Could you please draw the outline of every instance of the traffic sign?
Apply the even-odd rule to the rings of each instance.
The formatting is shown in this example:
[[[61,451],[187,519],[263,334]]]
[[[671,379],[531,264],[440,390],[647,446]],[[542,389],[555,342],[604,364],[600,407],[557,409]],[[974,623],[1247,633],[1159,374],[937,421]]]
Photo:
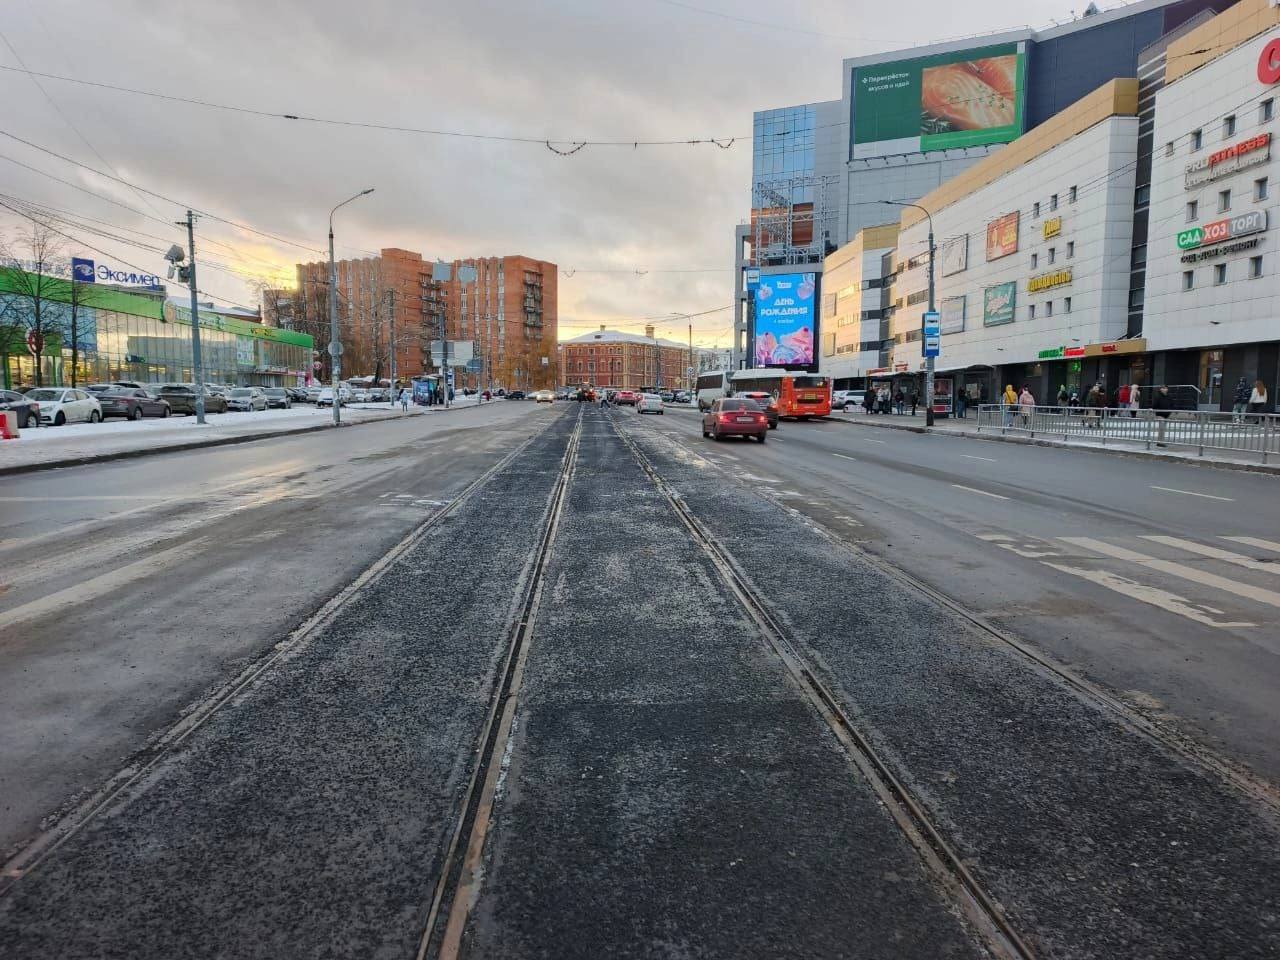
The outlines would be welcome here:
[[[343,346],[340,342],[330,341],[327,346],[327,350],[330,356],[338,357],[342,355],[344,350]]]
[[[42,333],[35,331],[30,331],[27,336],[26,341],[29,352],[34,355],[43,353],[44,337]]]
[[[936,334],[924,336],[924,356],[927,358],[935,358],[940,356],[940,336]]]

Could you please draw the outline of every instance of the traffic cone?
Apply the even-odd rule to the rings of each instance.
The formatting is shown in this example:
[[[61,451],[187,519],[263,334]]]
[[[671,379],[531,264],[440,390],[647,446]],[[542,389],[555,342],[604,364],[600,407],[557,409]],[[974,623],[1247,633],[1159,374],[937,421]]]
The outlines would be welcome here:
[[[17,414],[12,411],[0,411],[0,440],[18,439],[19,433]]]

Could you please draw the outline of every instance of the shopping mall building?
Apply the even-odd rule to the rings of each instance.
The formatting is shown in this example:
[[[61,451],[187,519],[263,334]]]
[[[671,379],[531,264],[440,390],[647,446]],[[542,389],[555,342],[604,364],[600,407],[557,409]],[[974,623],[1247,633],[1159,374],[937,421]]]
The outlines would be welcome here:
[[[78,282],[74,329],[78,355],[75,381],[81,384],[125,379],[144,383],[194,381],[190,308],[165,299],[164,289]],[[314,343],[309,335],[262,325],[250,311],[214,309],[211,304],[200,307],[199,322],[205,382],[245,385],[289,386],[307,383],[314,359]],[[12,269],[1,269],[0,274],[0,353],[5,388],[36,383],[36,359],[30,321],[32,302],[23,292],[32,289],[29,273],[19,278]],[[70,280],[44,277],[40,285],[42,322],[41,378],[44,385],[69,385],[72,381],[72,290]]]

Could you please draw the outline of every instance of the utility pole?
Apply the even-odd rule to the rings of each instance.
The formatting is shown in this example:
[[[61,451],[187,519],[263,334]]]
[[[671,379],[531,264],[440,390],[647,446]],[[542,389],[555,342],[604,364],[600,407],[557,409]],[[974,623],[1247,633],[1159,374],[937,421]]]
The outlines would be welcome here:
[[[339,335],[337,304],[337,279],[334,246],[333,216],[338,209],[356,199],[374,192],[374,188],[368,188],[335,206],[331,211],[329,219],[328,245],[329,261],[329,290],[330,342],[327,347],[331,360],[331,377],[333,416],[334,426],[340,425],[340,412],[341,400],[340,393],[342,344]]]
[[[389,398],[391,407],[394,408],[396,404],[396,384],[397,380],[396,367],[395,307],[395,290],[391,289],[386,292],[389,299],[389,348],[390,352],[389,365]]]
[[[686,389],[692,391],[693,383],[694,358],[692,339],[692,326],[691,322],[688,326],[689,349],[688,356],[688,361],[686,369],[686,378],[687,384]]]
[[[915,208],[923,212],[928,220],[929,227],[928,236],[928,300],[927,315],[936,314],[935,303],[935,234],[930,211],[918,204],[904,201],[882,200],[883,204]],[[934,426],[934,391],[935,357],[925,348],[925,341],[922,337],[922,352],[926,353],[925,360],[926,379],[925,384],[925,398],[926,426],[930,427]]]
[[[188,233],[188,245],[189,257],[187,269],[187,276],[190,294],[190,311],[193,365],[196,384],[196,420],[198,424],[205,425],[205,392],[199,326],[194,238],[194,216],[192,211],[188,209],[185,223]]]

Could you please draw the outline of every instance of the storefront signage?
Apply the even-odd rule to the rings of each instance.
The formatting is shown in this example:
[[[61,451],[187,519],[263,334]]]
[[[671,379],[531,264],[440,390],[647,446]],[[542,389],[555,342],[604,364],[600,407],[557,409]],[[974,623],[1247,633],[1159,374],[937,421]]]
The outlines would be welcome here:
[[[968,241],[968,233],[945,241],[941,249],[941,270],[942,276],[950,276],[964,271],[967,267]]]
[[[1086,347],[1068,347],[1064,349],[1063,356],[1067,359],[1084,357],[1086,354]]]
[[[1280,38],[1272,40],[1266,44],[1261,52],[1257,67],[1257,75],[1260,82],[1268,85],[1280,83]]]
[[[1267,214],[1265,210],[1256,210],[1179,232],[1176,239],[1179,250],[1186,250],[1218,243],[1261,232],[1267,228]]]
[[[1223,176],[1267,162],[1270,158],[1270,133],[1262,133],[1210,155],[1185,167],[1185,189],[1192,189]]]
[[[1065,269],[1030,278],[1028,282],[1028,293],[1034,293],[1070,284],[1073,278],[1071,269]]]
[[[1047,219],[1043,225],[1043,235],[1044,239],[1049,239],[1057,236],[1061,233],[1062,225],[1062,219],[1060,216]]]
[[[1016,299],[1016,282],[1011,281],[985,288],[983,292],[983,322],[984,326],[1000,325],[1013,322]]]
[[[1058,347],[1039,351],[1037,355],[1037,360],[1044,360],[1061,359],[1064,355],[1065,347]]]
[[[1262,238],[1257,236],[1252,238],[1202,249],[1197,249],[1185,254],[1180,257],[1180,262],[1186,264],[1201,262],[1230,254],[1253,249],[1260,245]]]
[[[988,223],[987,228],[986,251],[986,260],[991,261],[999,259],[1014,253],[1018,251],[1019,211],[1014,211]]]
[[[1133,339],[1090,344],[1083,348],[1080,356],[1096,357],[1103,356],[1145,353],[1147,349],[1147,342],[1145,338]]]

